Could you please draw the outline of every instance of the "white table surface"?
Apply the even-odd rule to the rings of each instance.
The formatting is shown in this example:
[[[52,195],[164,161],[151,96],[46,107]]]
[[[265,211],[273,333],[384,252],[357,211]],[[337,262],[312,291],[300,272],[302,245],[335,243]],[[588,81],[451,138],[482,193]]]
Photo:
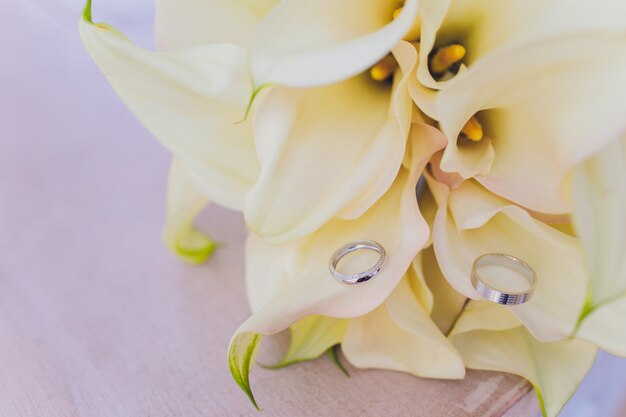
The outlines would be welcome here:
[[[245,232],[240,215],[214,207],[202,214],[199,225],[227,244],[206,266],[188,267],[169,254],[160,241],[169,157],[121,104],[83,50],[76,31],[80,0],[48,0],[13,2],[5,0],[0,3],[0,338],[0,416],[56,417],[179,416],[257,415],[230,377],[225,359],[229,336],[248,313],[243,286],[242,244]],[[352,370],[350,379],[344,377],[324,358],[280,371],[254,370],[251,379],[259,401],[266,411],[260,415],[357,415],[475,416],[528,415],[537,405],[532,396],[523,397],[529,386],[514,376],[472,371],[464,382],[429,381],[394,372]],[[566,417],[616,416],[626,390],[626,361],[601,354],[589,378],[562,415]],[[110,21],[143,46],[151,46],[151,0],[99,0],[93,9],[98,20]],[[285,340],[280,338],[265,345],[266,355],[276,357]]]

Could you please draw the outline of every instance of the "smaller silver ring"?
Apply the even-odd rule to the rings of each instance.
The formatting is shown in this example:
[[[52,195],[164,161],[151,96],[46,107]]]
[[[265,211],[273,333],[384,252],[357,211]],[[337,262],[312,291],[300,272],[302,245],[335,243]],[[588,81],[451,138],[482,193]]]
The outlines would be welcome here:
[[[515,305],[524,303],[528,301],[534,292],[536,284],[536,273],[527,263],[513,256],[500,253],[489,253],[476,258],[472,266],[471,277],[471,283],[478,293],[486,299],[495,303],[506,305]],[[526,279],[529,285],[529,289],[518,292],[505,292],[497,289],[489,285],[482,280],[478,272],[479,267],[492,266],[503,266],[518,272],[522,274]]]
[[[349,243],[339,248],[332,256],[329,262],[329,269],[334,278],[341,282],[348,284],[354,284],[367,281],[377,274],[381,270],[386,258],[386,252],[382,245],[372,240],[361,240]],[[337,265],[342,258],[348,254],[363,249],[378,252],[380,256],[377,262],[370,268],[362,272],[354,274],[343,274],[336,269]]]

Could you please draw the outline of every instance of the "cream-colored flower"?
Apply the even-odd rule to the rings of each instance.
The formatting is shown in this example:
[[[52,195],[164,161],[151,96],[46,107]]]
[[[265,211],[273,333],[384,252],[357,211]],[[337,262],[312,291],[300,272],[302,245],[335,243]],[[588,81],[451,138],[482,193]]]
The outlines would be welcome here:
[[[501,252],[516,255],[532,265],[538,276],[537,289],[529,302],[516,306],[501,306],[474,300],[463,310],[453,303],[445,316],[461,315],[449,337],[469,368],[493,370],[515,373],[533,382],[546,416],[555,416],[573,393],[592,364],[597,346],[619,355],[625,356],[626,329],[621,318],[626,306],[626,247],[623,243],[626,236],[626,137],[576,167],[573,182],[575,208],[574,225],[580,239],[541,222],[519,207],[491,194],[474,181],[452,182],[452,188],[429,177],[429,184],[439,206],[433,225],[433,240],[438,262],[430,268],[440,267],[445,278],[461,293],[472,299],[481,300],[468,279],[473,259],[484,253]],[[499,284],[510,287],[514,282],[508,281]]]
[[[441,162],[443,171],[457,172],[465,178],[474,177],[490,190],[532,210],[549,213],[571,213],[571,203],[567,190],[567,173],[586,158],[619,138],[626,128],[626,121],[623,110],[626,106],[626,2],[614,0],[599,3],[587,0],[565,1],[507,1],[488,0],[472,1],[423,1],[420,9],[421,27],[420,58],[418,76],[412,87],[412,94],[421,109],[438,121],[449,142]],[[464,54],[448,59],[450,72],[433,77],[432,55],[456,45],[464,48]],[[467,125],[472,119],[479,124],[472,127]]]
[[[419,271],[420,264],[413,265],[418,270],[406,273],[418,253],[428,243],[429,227],[421,214],[415,197],[415,186],[427,162],[445,143],[439,130],[422,123],[415,123],[410,133],[406,167],[402,167],[391,188],[361,216],[352,220],[334,219],[315,232],[301,239],[280,245],[273,245],[254,235],[250,236],[246,250],[246,273],[248,296],[253,313],[238,329],[232,339],[229,357],[232,372],[239,384],[252,397],[247,374],[253,364],[253,354],[260,334],[275,334],[302,320],[307,320],[296,327],[296,333],[320,331],[314,326],[340,326],[346,332],[333,330],[334,338],[326,339],[314,349],[309,344],[299,349],[310,353],[291,353],[285,361],[308,359],[318,355],[330,346],[341,341],[347,357],[358,366],[393,368],[431,377],[461,377],[463,368],[458,356],[429,317],[432,309],[431,297]],[[348,286],[333,279],[328,272],[327,263],[334,250],[349,241],[365,237],[381,243],[391,255],[375,279],[356,286]],[[353,257],[342,268],[361,271],[370,260],[363,257]],[[330,319],[309,321],[313,315],[337,318],[352,318],[348,324]],[[372,328],[377,328],[378,340],[373,335]],[[411,356],[411,349],[422,354]]]
[[[533,267],[540,278],[534,295],[526,304],[508,307],[539,340],[546,341],[560,340],[570,336],[576,327],[578,319],[584,306],[589,279],[585,269],[581,246],[577,239],[535,219],[523,209],[490,193],[474,181],[467,181],[455,189],[451,190],[431,179],[430,185],[439,207],[433,226],[433,239],[435,251],[443,274],[454,288],[469,298],[476,299],[481,298],[471,284],[469,277],[474,259],[485,253],[507,253],[523,259]]]
[[[335,217],[349,219],[358,217],[377,201],[391,185],[400,167],[411,120],[412,104],[405,84],[412,67],[400,69],[392,84],[373,81],[364,71],[390,52],[411,26],[416,12],[415,1],[407,2],[398,17],[393,18],[393,7],[383,0],[359,3],[359,19],[345,19],[341,28],[322,37],[322,23],[331,16],[348,16],[355,5],[349,2],[339,4],[315,2],[315,13],[305,13],[314,3],[292,1],[255,3],[247,0],[209,2],[210,6],[192,0],[182,6],[162,0],[157,3],[157,40],[167,52],[156,53],[136,47],[111,26],[92,23],[89,3],[80,24],[81,36],[88,50],[120,96],[142,122],[185,166],[190,179],[210,201],[244,212],[248,227],[268,241],[279,243],[305,236]],[[289,78],[296,75],[315,84],[323,83],[312,75],[324,76],[324,83],[339,80],[336,84],[310,89],[293,88],[285,85],[302,86]],[[250,78],[250,70],[256,83],[278,83],[257,96]],[[206,14],[206,24],[195,32],[188,25]],[[226,31],[220,11],[234,18]],[[300,28],[309,38],[290,34],[294,27]],[[249,46],[249,51],[234,41]]]
[[[438,208],[433,224],[433,245],[437,260],[429,269],[429,274],[437,274],[439,280],[446,280],[460,293],[473,300],[482,300],[469,280],[474,259],[485,253],[506,253],[521,258],[532,266],[538,277],[535,293],[527,303],[513,306],[503,306],[484,301],[472,301],[466,306],[448,302],[442,313],[443,317],[457,317],[449,338],[462,356],[466,367],[514,373],[527,379],[534,385],[545,415],[555,416],[576,389],[591,366],[596,350],[594,345],[581,340],[571,340],[585,304],[589,278],[586,272],[580,244],[575,238],[537,220],[523,209],[489,192],[473,180],[466,181],[452,189],[428,176],[429,186],[437,202]],[[512,276],[501,274],[490,279],[503,279],[491,283],[507,289],[518,284]],[[443,298],[439,291],[433,291],[435,297]]]
[[[350,219],[360,216],[385,193],[393,181],[401,165],[410,122],[411,101],[400,77],[392,87],[378,85],[364,74],[330,86],[304,90],[277,86],[259,101],[254,122],[254,136],[261,167],[259,178],[247,196],[244,213],[248,227],[269,242],[280,243],[305,236],[335,217]]]
[[[373,82],[367,70],[391,52],[413,24],[417,10],[417,1],[407,1],[399,14],[394,18],[394,11],[401,3],[382,0],[354,1],[306,0],[302,1],[282,1],[260,24],[251,51],[250,63],[255,89],[272,85],[271,91],[259,100],[254,123],[255,140],[261,164],[260,178],[246,199],[245,216],[249,228],[269,242],[282,243],[305,236],[334,218],[353,219],[359,217],[381,197],[393,182],[402,161],[411,118],[412,106],[407,87],[408,78],[414,71],[415,62],[400,62],[401,68],[390,89],[388,83]],[[318,87],[305,89],[293,87]]]

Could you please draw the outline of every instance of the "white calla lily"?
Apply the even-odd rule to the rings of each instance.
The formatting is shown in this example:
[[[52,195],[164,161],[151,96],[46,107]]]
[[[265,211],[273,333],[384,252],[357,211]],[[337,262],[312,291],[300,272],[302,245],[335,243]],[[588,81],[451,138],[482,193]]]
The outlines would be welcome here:
[[[626,324],[623,319],[626,312],[626,134],[623,138],[576,168],[573,179],[574,211],[574,224],[584,246],[591,279],[587,308],[581,320],[578,336],[592,342],[617,355],[626,356]]]
[[[247,71],[247,53],[245,49],[231,44],[214,44],[168,53],[156,53],[137,47],[113,27],[105,24],[94,24],[91,19],[90,1],[88,2],[79,24],[81,38],[86,48],[120,97],[149,131],[184,164],[200,190],[212,202],[242,211],[245,195],[257,178],[259,167],[253,142],[250,122],[235,124],[244,113],[252,90]]]
[[[492,191],[535,211],[550,213],[567,213],[572,209],[563,184],[565,176],[572,167],[617,138],[625,123],[619,110],[625,106],[625,96],[617,86],[626,83],[626,47],[623,32],[626,28],[626,3],[620,0],[608,0],[600,7],[591,0],[559,0],[547,2],[539,0],[502,2],[495,0],[427,0],[420,2],[419,17],[421,25],[417,79],[410,83],[411,94],[420,109],[439,122],[449,141],[441,163],[443,171],[460,173],[466,179],[474,176]],[[450,66],[459,69],[455,77],[454,72],[434,78],[429,67],[435,54],[455,44],[464,51],[450,61]],[[486,132],[477,135],[478,143],[459,140],[460,132],[476,113]]]
[[[356,218],[368,209],[391,185],[402,163],[410,122],[412,104],[405,87],[406,77],[397,77],[392,89],[371,80],[365,73],[340,83],[314,89],[296,89],[276,86],[259,103],[254,120],[255,141],[261,165],[261,171],[259,179],[248,195],[244,212],[248,227],[269,242],[280,243],[309,234],[334,217]]]
[[[532,383],[535,388],[544,416],[549,417],[556,417],[561,409],[573,394],[591,367],[597,350],[594,345],[583,340],[572,339],[548,343],[543,343],[535,339],[505,307],[488,302],[470,302],[450,335],[450,339],[463,358],[468,368],[513,373],[523,377]]]
[[[437,96],[437,118],[449,141],[441,162],[443,171],[456,172],[467,178],[473,176],[490,190],[535,211],[550,213],[562,213],[570,211],[570,200],[564,195],[563,182],[568,172],[577,164],[617,139],[626,127],[622,109],[626,107],[626,94],[615,86],[626,84],[626,39],[620,34],[585,34],[529,44],[489,55],[478,61],[462,75],[450,81]],[[490,140],[490,146],[475,147],[471,143],[458,146],[457,139],[465,123],[476,113],[487,109],[483,117]]]
[[[252,44],[257,26],[262,19],[279,0],[156,0],[155,7],[155,29],[156,39],[160,49],[167,51],[183,49],[200,45],[226,42],[248,48]]]
[[[421,22],[420,51],[421,64],[418,73],[420,83],[429,88],[439,89],[445,86],[445,82],[437,82],[432,76],[428,68],[428,56],[435,47],[457,42],[463,45],[466,51],[463,62],[470,66],[490,53],[501,49],[518,47],[526,43],[580,33],[620,31],[626,27],[626,6],[622,0],[604,0],[600,8],[594,0],[555,0],[547,2],[542,0],[516,0],[504,2],[497,0],[424,0],[420,2],[419,17]]]
[[[169,178],[167,202],[167,217],[164,232],[164,239],[168,248],[185,260],[192,263],[201,263],[210,255],[217,246],[217,244],[195,228],[193,224],[193,220],[198,212],[205,207],[208,201],[191,180],[186,168],[182,162],[174,158],[171,165]]]
[[[256,90],[268,84],[276,84],[295,87],[311,87],[329,84],[347,79],[364,71],[389,53],[412,27],[417,13],[418,0],[407,0],[400,14],[394,20],[393,12],[400,4],[383,0],[348,0],[339,2],[334,0],[284,0],[275,6],[259,26],[251,52],[251,69]]]
[[[588,279],[582,259],[582,250],[576,239],[533,218],[524,210],[491,194],[474,182],[466,181],[453,191],[431,179],[428,183],[440,206],[433,227],[433,241],[438,262],[445,277],[455,289],[470,298],[481,299],[469,280],[473,262],[478,256],[488,253],[506,253],[517,257],[528,263],[538,273],[537,286],[533,297],[525,304],[508,307],[539,340],[546,341],[560,340],[569,337],[577,326],[577,319],[583,308],[588,284]]]
[[[253,313],[237,330],[231,342],[231,356],[248,351],[241,347],[252,340],[250,334],[273,334],[310,315],[321,315],[344,318],[361,316],[373,310],[384,301],[404,275],[416,255],[428,240],[428,226],[420,214],[416,200],[415,187],[428,159],[445,144],[440,132],[428,125],[414,125],[410,135],[408,150],[411,154],[410,170],[402,168],[390,189],[368,210],[359,218],[352,220],[333,219],[313,234],[299,240],[278,246],[271,245],[254,235],[250,236],[246,249],[247,290]],[[365,238],[372,239],[383,245],[389,255],[383,269],[370,281],[354,286],[350,286],[337,282],[328,271],[328,262],[334,250],[348,242]],[[346,268],[364,271],[369,260],[364,257],[352,257],[346,261]],[[236,363],[245,363],[239,358]]]

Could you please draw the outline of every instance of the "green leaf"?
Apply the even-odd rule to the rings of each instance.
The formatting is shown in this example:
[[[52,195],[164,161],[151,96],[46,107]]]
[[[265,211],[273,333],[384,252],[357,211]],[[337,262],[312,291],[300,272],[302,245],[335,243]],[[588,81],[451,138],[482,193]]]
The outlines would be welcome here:
[[[231,373],[235,381],[246,394],[256,409],[261,411],[255,399],[250,386],[249,378],[249,374],[254,363],[256,349],[261,339],[261,335],[254,333],[241,333],[234,338],[231,342],[228,355],[228,362]]]

